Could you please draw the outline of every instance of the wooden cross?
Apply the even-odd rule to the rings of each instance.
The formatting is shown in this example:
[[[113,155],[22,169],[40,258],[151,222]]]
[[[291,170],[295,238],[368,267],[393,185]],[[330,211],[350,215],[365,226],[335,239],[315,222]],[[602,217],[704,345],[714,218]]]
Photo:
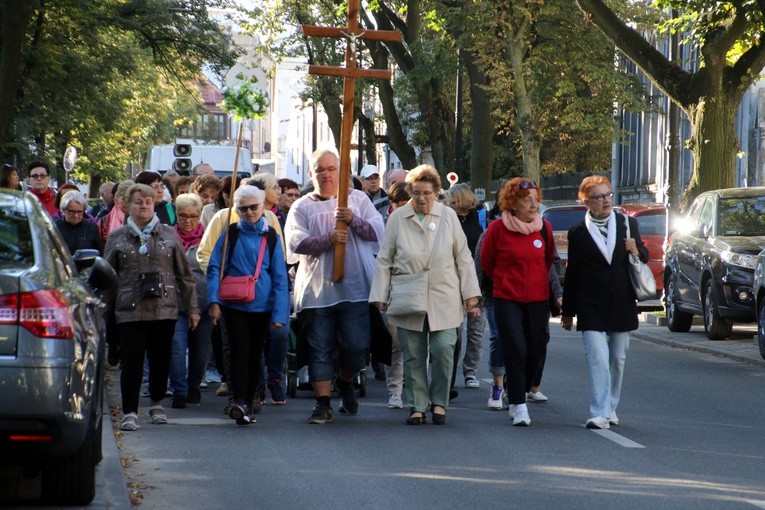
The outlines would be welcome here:
[[[301,27],[304,36],[340,38],[346,38],[345,67],[310,65],[308,74],[343,77],[343,110],[340,146],[340,172],[337,207],[347,207],[348,190],[350,186],[350,151],[352,130],[354,122],[354,98],[356,78],[384,79],[389,80],[392,74],[390,70],[372,69],[361,69],[356,67],[356,48],[358,39],[393,42],[402,42],[402,34],[397,30],[365,30],[360,28],[358,20],[359,0],[348,0],[347,25],[346,29],[303,25]],[[334,250],[333,282],[341,282],[344,274],[345,244],[338,243]],[[345,231],[348,227],[344,221],[337,221],[336,230]]]

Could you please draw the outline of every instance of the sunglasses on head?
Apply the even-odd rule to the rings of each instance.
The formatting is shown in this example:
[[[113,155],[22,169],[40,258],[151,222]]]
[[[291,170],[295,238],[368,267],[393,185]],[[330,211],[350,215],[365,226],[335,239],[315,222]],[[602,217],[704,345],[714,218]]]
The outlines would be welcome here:
[[[238,207],[237,209],[241,214],[245,214],[248,210],[253,212],[257,211],[260,205],[261,204],[250,204],[252,205]]]
[[[537,188],[537,184],[532,180],[525,180],[517,183],[517,187],[528,190],[529,189],[535,189]]]

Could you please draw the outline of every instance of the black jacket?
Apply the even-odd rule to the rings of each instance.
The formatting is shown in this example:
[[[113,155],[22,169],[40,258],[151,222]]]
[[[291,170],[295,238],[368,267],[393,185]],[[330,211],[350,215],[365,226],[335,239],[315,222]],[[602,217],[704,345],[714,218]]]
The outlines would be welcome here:
[[[636,299],[629,275],[629,258],[624,243],[626,229],[623,215],[616,214],[616,242],[611,264],[608,263],[593,240],[584,222],[571,228],[568,233],[568,263],[565,275],[562,314],[566,316],[577,316],[577,331],[587,331],[624,332],[638,329],[638,323]],[[637,223],[634,218],[629,218],[631,235],[636,241],[641,261],[648,262],[648,251],[640,237]]]
[[[97,249],[101,255],[103,251],[103,246],[98,227],[94,222],[84,220],[74,226],[63,219],[56,219],[55,223],[70,251],[72,253],[79,249]]]

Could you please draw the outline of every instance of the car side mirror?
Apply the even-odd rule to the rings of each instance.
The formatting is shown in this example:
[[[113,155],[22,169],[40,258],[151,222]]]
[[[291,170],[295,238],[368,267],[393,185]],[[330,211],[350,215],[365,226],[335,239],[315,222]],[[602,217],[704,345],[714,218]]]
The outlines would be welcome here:
[[[709,237],[709,229],[708,225],[704,224],[701,225],[697,227],[696,227],[691,231],[691,235],[705,239]]]
[[[87,279],[87,284],[93,289],[105,293],[113,292],[116,289],[118,280],[116,272],[110,264],[103,258],[99,256],[96,256]]]
[[[98,250],[94,249],[81,249],[76,251],[72,256],[76,267],[79,273],[84,270],[93,266],[96,260],[99,256]]]

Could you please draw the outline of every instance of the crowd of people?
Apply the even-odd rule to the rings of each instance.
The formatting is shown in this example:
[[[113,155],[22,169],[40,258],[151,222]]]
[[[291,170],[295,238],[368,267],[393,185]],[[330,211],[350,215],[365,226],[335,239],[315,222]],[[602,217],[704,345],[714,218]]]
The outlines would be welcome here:
[[[464,389],[480,389],[483,369],[491,376],[487,407],[492,410],[507,409],[513,426],[531,425],[529,402],[548,402],[540,387],[550,336],[550,315],[559,315],[562,328],[581,330],[590,383],[589,428],[603,429],[619,423],[617,415],[630,332],[638,327],[635,295],[629,280],[629,256],[648,259],[636,222],[613,211],[611,184],[604,176],[585,177],[579,188],[579,198],[588,209],[584,221],[570,230],[567,277],[561,286],[552,226],[538,214],[544,191],[531,179],[516,176],[497,191],[494,208],[488,211],[465,183],[443,190],[439,171],[428,165],[388,171],[385,180],[375,165],[364,166],[348,191],[346,206],[339,206],[340,160],[334,149],[320,149],[311,156],[309,187],[262,172],[246,179],[218,178],[208,164],[197,165],[189,176],[143,171],[130,180],[102,183],[99,203],[91,207],[77,186],[67,183],[54,190],[50,184],[50,167],[37,160],[26,166],[27,191],[35,195],[56,224],[70,250],[93,249],[102,254],[118,274],[117,290],[104,298],[108,305],[108,363],[121,366],[122,431],[136,431],[142,383],[149,401],[149,422],[158,425],[169,421],[162,402],[170,396],[173,409],[201,403],[208,367],[213,366],[221,379],[216,395],[229,397],[224,412],[239,425],[252,424],[270,394],[271,404],[285,405],[285,367],[291,330],[298,341],[316,401],[308,422],[321,425],[333,421],[332,389],[339,393],[338,413],[352,416],[360,413],[355,387],[359,372],[371,363],[372,340],[381,324],[391,343],[384,346],[389,409],[409,408],[408,425],[446,424],[449,401],[457,397],[456,380],[461,359]],[[18,168],[6,165],[0,173],[0,187],[21,190],[24,181]],[[486,334],[491,348],[488,362],[480,363]],[[343,271],[339,280],[334,272],[338,253],[342,253]]]

